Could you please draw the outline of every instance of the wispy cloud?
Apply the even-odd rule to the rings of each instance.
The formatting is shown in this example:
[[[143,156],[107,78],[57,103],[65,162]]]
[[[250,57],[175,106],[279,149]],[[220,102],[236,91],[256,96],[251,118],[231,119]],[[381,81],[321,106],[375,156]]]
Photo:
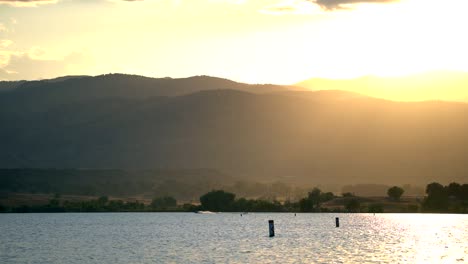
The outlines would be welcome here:
[[[353,5],[357,4],[370,3],[379,4],[386,3],[399,2],[399,0],[306,0],[312,2],[318,5],[324,9],[329,10],[344,9],[348,8]]]
[[[8,39],[3,39],[1,40],[0,41],[0,46],[1,48],[5,48],[9,46],[13,43],[13,41]]]
[[[210,2],[217,3],[221,3],[238,4],[243,4],[247,2],[247,0],[209,0]]]
[[[8,28],[2,23],[0,23],[0,32],[8,32]]]
[[[3,68],[5,68],[9,63],[12,56],[17,56],[24,54],[21,52],[13,51],[9,51],[0,49],[0,69]]]
[[[9,80],[32,79],[50,78],[59,75],[65,75],[71,73],[76,73],[76,69],[78,69],[82,66],[88,66],[92,63],[92,59],[88,54],[81,52],[73,52],[61,58],[52,58],[47,56],[47,54],[38,54],[37,49],[33,49],[27,52],[11,51],[0,51],[0,80]]]
[[[1,68],[0,69],[0,81],[7,80],[8,80],[8,77],[11,76],[9,75],[14,73],[9,72],[8,71]]]
[[[49,4],[56,3],[59,1],[57,0],[0,0],[0,4],[5,4],[18,7],[33,7],[44,4]]]
[[[0,5],[4,4],[17,7],[35,7],[41,5],[58,3],[62,0],[0,0]],[[104,1],[113,2],[139,2],[144,0],[75,0],[78,1],[86,1],[91,3],[94,2]]]
[[[290,14],[311,14],[316,13],[322,10],[327,11],[339,10],[346,9],[352,9],[354,5],[361,4],[381,4],[388,3],[399,2],[399,0],[284,0],[284,1],[274,4],[267,6],[259,11],[262,13],[277,15]]]
[[[302,0],[286,0],[275,4],[267,6],[260,11],[261,13],[274,15],[293,14],[311,14],[321,10],[316,4],[315,4],[310,1]]]

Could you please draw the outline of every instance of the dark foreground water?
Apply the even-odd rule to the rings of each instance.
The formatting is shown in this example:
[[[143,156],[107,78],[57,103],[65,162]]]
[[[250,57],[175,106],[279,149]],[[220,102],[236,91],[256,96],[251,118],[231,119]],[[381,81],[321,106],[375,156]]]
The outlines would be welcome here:
[[[173,213],[128,213],[78,214],[69,213],[65,214],[0,214],[0,263],[197,263],[468,263],[468,215],[370,214],[282,214],[249,213],[245,215],[225,213],[217,214]],[[276,237],[268,238],[268,219],[275,220]],[[340,217],[341,228],[335,228],[335,217]]]

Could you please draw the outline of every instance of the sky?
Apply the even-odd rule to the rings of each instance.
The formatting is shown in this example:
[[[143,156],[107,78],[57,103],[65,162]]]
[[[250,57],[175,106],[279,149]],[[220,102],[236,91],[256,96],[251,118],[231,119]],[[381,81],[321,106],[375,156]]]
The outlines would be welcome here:
[[[313,77],[339,79],[372,75],[379,76],[400,76],[440,70],[468,72],[468,36],[466,28],[468,24],[468,1],[463,0],[134,0],[0,0],[0,80],[40,79],[68,75],[96,75],[108,73],[125,73],[156,77],[185,77],[197,75],[207,75],[221,77],[241,82],[291,84]]]

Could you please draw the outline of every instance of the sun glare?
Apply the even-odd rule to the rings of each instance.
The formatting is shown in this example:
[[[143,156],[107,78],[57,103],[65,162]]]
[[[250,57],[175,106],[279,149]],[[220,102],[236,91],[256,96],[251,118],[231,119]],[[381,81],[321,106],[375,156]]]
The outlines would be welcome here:
[[[26,9],[18,8],[8,16],[15,17],[15,23],[0,21],[0,63],[3,74],[0,78],[8,80],[41,78],[72,74],[96,75],[111,72],[119,72],[159,77],[184,77],[196,75],[208,75],[226,78],[241,82],[258,83],[292,84],[311,78],[348,79],[371,76],[399,78],[405,76],[437,71],[447,71],[468,72],[468,36],[465,28],[468,23],[468,1],[464,0],[403,0],[381,4],[352,4],[343,9],[325,10],[310,1],[290,0],[279,0],[269,4],[264,1],[217,1],[114,1],[110,4],[95,3],[91,11],[86,4],[72,6],[60,1],[55,4],[40,6],[41,18],[30,16]],[[441,92],[441,88],[421,89],[405,85],[397,87],[388,87],[377,92],[397,100],[408,100],[437,94],[436,98],[463,100],[468,96],[458,88],[451,91]],[[75,16],[76,8],[92,16],[93,20],[81,20]],[[47,31],[48,25],[59,25],[52,31]],[[36,69],[44,69],[41,74]]]
[[[314,62],[309,69],[309,75],[337,79],[373,75],[385,77],[393,77],[438,70],[468,70],[468,53],[465,48],[468,44],[468,36],[462,32],[463,26],[468,24],[468,17],[459,10],[468,10],[468,1],[452,1],[448,4],[443,4],[439,1],[427,0],[410,0],[384,6],[378,5],[361,5],[352,11],[338,11],[331,14],[324,14],[323,28],[314,32],[306,26],[302,27],[306,33],[297,38],[309,45],[298,44],[290,54],[294,57],[307,59]],[[296,67],[305,67],[303,62]],[[297,68],[295,72],[304,71]]]
[[[393,4],[383,5],[367,4],[357,5],[353,11],[345,10],[323,13],[321,30],[308,25],[303,26],[302,30],[313,33],[298,37],[305,45],[298,44],[290,54],[295,57],[300,58],[296,68],[286,71],[293,74],[304,73],[304,79],[312,77],[336,80],[346,80],[355,79],[354,81],[330,82],[314,82],[316,89],[343,89],[398,101],[443,100],[466,101],[468,97],[468,79],[461,76],[463,72],[468,72],[468,35],[464,34],[464,25],[468,25],[468,18],[463,11],[468,9],[468,2],[460,0],[445,2],[433,0],[404,0]],[[373,76],[376,78],[360,78],[364,76]]]

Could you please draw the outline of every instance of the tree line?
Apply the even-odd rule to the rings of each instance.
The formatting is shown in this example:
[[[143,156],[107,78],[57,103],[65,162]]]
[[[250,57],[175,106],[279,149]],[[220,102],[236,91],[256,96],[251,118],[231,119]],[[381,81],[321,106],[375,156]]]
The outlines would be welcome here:
[[[287,200],[283,202],[277,200],[236,198],[236,194],[222,190],[213,190],[200,196],[200,204],[178,204],[176,199],[170,196],[155,197],[149,205],[138,201],[111,200],[106,196],[102,196],[97,199],[82,201],[73,201],[63,200],[57,193],[46,205],[34,206],[25,205],[12,208],[0,205],[0,212],[26,213],[31,212],[190,212],[203,211],[226,212],[357,212],[380,213],[384,212],[384,205],[380,203],[370,203],[363,197],[356,196],[351,193],[344,193],[338,196],[330,192],[323,192],[318,188],[313,188],[306,196],[295,202]],[[435,182],[427,185],[425,198],[421,201],[420,205],[410,205],[400,212],[428,212],[451,213],[468,213],[468,184],[451,183],[446,186]],[[398,205],[404,192],[403,188],[396,186],[387,189],[388,201]],[[327,206],[322,206],[327,202]]]
[[[461,184],[454,182],[444,187],[441,183],[433,182],[435,183],[428,184],[426,188],[426,196],[423,202],[423,207],[424,211],[431,212],[443,212],[456,213],[458,212],[467,213],[468,209],[468,184]]]

